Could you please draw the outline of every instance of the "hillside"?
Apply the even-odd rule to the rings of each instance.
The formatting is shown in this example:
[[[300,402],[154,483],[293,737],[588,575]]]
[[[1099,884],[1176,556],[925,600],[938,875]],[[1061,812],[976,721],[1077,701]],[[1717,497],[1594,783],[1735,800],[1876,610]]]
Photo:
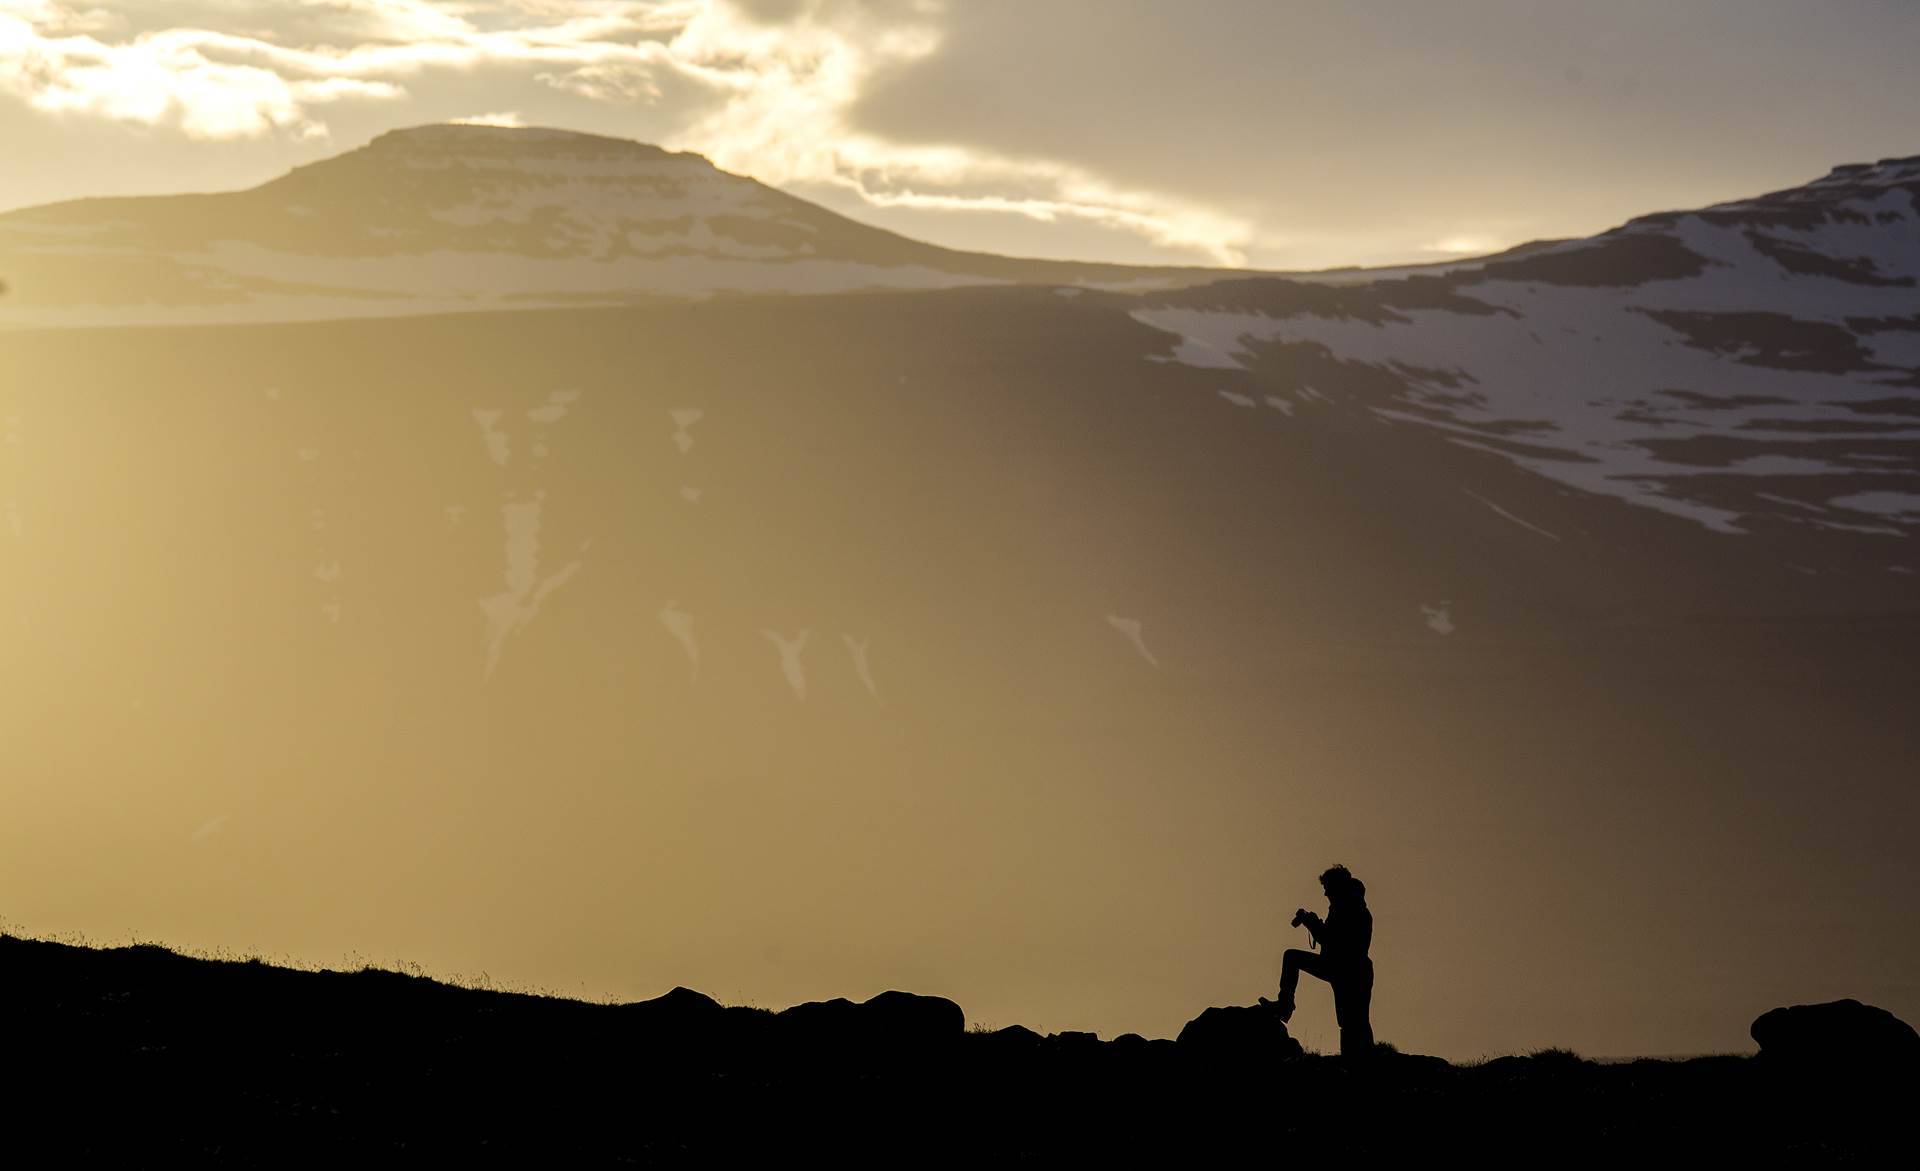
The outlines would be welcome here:
[[[0,356],[8,572],[0,586],[13,659],[0,724],[20,782],[7,790],[15,916],[45,930],[107,930],[196,905],[195,939],[241,938],[321,956],[440,937],[456,971],[531,956],[530,978],[607,986],[638,962],[704,987],[843,986],[931,961],[977,1011],[1057,1028],[1169,1028],[1193,1004],[1267,991],[1290,883],[1343,859],[1382,893],[1381,1017],[1450,1022],[1427,964],[1475,965],[1513,1008],[1495,1030],[1407,1038],[1449,1056],[1486,1044],[1609,1044],[1541,1029],[1567,986],[1594,997],[1655,997],[1656,976],[1612,966],[1644,946],[1702,965],[1624,1045],[1660,1052],[1727,1046],[1766,1003],[1723,1004],[1722,964],[1858,989],[1911,1016],[1878,944],[1831,956],[1799,948],[1842,902],[1861,936],[1903,955],[1914,880],[1911,663],[1920,646],[1909,538],[1786,527],[1736,535],[1564,486],[1422,428],[1376,425],[1361,404],[1303,401],[1294,415],[1226,400],[1221,373],[1146,360],[1172,348],[1118,297],[982,290],[284,326],[14,334]],[[1572,849],[1605,883],[1513,887],[1508,868]],[[117,859],[95,884],[68,890],[54,876],[75,852]],[[1802,842],[1848,840],[1848,862],[1809,868]],[[1034,967],[1003,972],[980,960],[1017,940]],[[1109,989],[1098,1004],[1063,993],[1066,982]],[[1590,845],[1567,845],[1571,817],[1593,827]]]
[[[647,1002],[614,1005],[469,989],[387,971],[297,972],[258,963],[188,959],[151,945],[102,951],[0,937],[0,990],[15,1013],[7,1054],[20,1075],[8,1144],[16,1156],[279,1165],[392,1159],[623,1164],[802,1154],[924,1163],[1023,1158],[1157,1157],[1466,1156],[1502,1162],[1543,1157],[1571,1165],[1659,1153],[1663,1159],[1808,1158],[1824,1161],[1884,1157],[1905,1134],[1899,1108],[1915,1089],[1912,1063],[1813,1067],[1800,1060],[1735,1056],[1598,1065],[1561,1051],[1458,1066],[1384,1050],[1369,1064],[1143,1038],[969,1030],[951,1002],[889,993],[863,1004],[820,1002],[787,1009],[727,1008],[684,988]]]
[[[1254,383],[1288,409],[1303,392],[1358,405],[1379,422],[1424,428],[1569,487],[1682,516],[1717,532],[1798,528],[1902,539],[1920,525],[1920,156],[1842,167],[1804,187],[1703,209],[1641,217],[1613,231],[1439,276],[1329,291],[1282,281],[1236,281],[1148,297],[1135,318],[1181,335],[1180,360],[1204,368],[1251,371]]]

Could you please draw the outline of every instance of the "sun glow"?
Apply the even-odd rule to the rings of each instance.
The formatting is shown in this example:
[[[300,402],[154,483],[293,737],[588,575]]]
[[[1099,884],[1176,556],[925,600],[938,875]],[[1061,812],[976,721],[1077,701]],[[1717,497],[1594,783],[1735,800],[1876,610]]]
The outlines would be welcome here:
[[[1458,234],[1445,237],[1427,245],[1427,250],[1452,256],[1467,256],[1486,255],[1499,250],[1503,245],[1490,237],[1476,234]]]

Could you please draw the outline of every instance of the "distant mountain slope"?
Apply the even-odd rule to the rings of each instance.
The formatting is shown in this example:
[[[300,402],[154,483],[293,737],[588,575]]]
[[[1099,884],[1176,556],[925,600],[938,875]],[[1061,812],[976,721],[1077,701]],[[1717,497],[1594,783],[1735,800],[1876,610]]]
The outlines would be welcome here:
[[[1920,156],[1844,167],[1807,186],[1696,211],[1649,215],[1592,239],[1569,241],[1450,274],[1330,289],[1281,280],[1236,281],[1151,296],[1135,319],[1181,335],[1177,360],[1201,367],[1251,371],[1286,403],[1296,394],[1338,397],[1364,405],[1380,422],[1426,427],[1572,487],[1687,517],[1720,532],[1740,532],[1768,522],[1899,538],[1920,523]]]
[[[1201,1006],[1269,993],[1283,924],[1274,894],[1341,859],[1378,891],[1381,1035],[1450,1058],[1554,1042],[1593,1052],[1703,1052],[1737,1046],[1777,988],[1839,985],[1914,1020],[1920,1005],[1887,974],[1914,970],[1915,658],[1920,652],[1914,539],[1778,522],[1736,537],[1540,476],[1427,425],[1380,425],[1359,384],[1286,388],[1270,372],[1199,369],[1166,360],[1177,339],[1133,320],[1134,296],[988,287],[275,325],[11,332],[0,343],[0,619],[9,660],[0,702],[11,919],[97,933],[172,915],[187,939],[261,941],[316,958],[434,938],[457,963],[563,987],[623,988],[633,972],[781,1004],[835,990],[905,986],[949,994],[985,1021],[1170,1035]],[[1880,949],[1782,948],[1817,934],[1834,904]],[[1323,999],[1296,1036],[1323,1049],[1333,1020]],[[73,858],[116,861],[76,886]],[[1560,880],[1516,885],[1511,875],[1553,865]]]
[[[702,157],[619,139],[555,130],[435,124],[381,135],[365,147],[297,170],[252,190],[220,194],[81,200],[0,215],[0,268],[16,288],[5,319],[15,324],[107,324],[280,320],[365,316],[736,291],[798,293],[1022,282],[1083,283],[1151,287],[1215,278],[1219,272],[1023,260],[948,250],[860,224],[747,178],[719,171]]]

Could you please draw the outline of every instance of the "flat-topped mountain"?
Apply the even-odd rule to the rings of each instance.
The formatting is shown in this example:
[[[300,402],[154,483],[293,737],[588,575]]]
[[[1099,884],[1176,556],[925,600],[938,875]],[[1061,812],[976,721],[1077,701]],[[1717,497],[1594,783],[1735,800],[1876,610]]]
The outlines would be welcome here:
[[[1166,286],[1218,274],[1214,272],[1023,260],[948,250],[855,222],[751,179],[721,171],[702,157],[615,138],[558,130],[448,124],[388,132],[358,150],[306,166],[251,190],[217,194],[79,200],[0,215],[0,269],[15,288],[6,319],[15,324],[111,324],[286,320],[559,304],[732,292],[802,293],[1023,282]]]

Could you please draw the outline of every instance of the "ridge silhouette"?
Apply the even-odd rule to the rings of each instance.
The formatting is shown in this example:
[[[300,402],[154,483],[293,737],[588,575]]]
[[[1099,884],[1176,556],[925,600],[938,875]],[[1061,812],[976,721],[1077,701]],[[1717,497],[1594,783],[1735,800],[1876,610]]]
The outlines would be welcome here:
[[[1910,1148],[1909,1108],[1920,1067],[1912,1029],[1891,1015],[1853,1002],[1795,1007],[1755,1021],[1762,1054],[1599,1064],[1559,1050],[1462,1065],[1379,1046],[1366,1063],[1301,1054],[1270,1008],[1208,1009],[1178,1041],[968,1027],[955,1001],[898,992],[770,1009],[724,1005],[684,987],[640,1003],[611,1004],[461,987],[391,971],[295,971],[259,962],[187,958],[151,944],[103,950],[0,936],[0,1001],[10,1009],[7,1054],[15,1079],[6,1152],[12,1164],[310,1164],[617,1165],[730,1161],[818,1151],[844,1162],[1001,1164],[1013,1159],[1215,1162],[1285,1149],[1296,1157],[1430,1159],[1439,1152],[1486,1158],[1490,1146],[1541,1162],[1700,1161],[1705,1165],[1798,1160],[1895,1165],[1886,1153]]]

